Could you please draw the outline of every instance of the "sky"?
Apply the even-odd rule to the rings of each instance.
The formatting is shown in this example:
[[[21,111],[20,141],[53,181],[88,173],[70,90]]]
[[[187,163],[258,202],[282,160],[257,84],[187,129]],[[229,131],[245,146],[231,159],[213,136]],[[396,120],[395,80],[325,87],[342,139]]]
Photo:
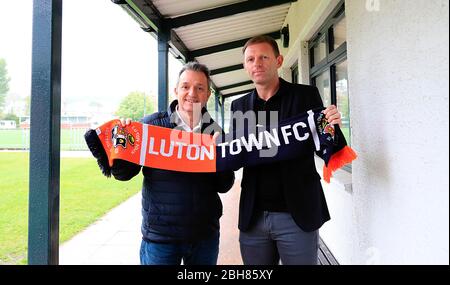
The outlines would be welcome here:
[[[99,102],[112,111],[127,94],[133,91],[141,91],[157,96],[157,44],[155,39],[147,33],[143,32],[137,23],[119,6],[108,0],[63,0],[62,62],[62,101],[69,105],[94,101]],[[25,97],[31,93],[32,6],[33,0],[0,0],[0,58],[6,58],[8,72],[11,79],[9,97]],[[175,84],[176,76],[181,64],[169,54],[170,91]]]

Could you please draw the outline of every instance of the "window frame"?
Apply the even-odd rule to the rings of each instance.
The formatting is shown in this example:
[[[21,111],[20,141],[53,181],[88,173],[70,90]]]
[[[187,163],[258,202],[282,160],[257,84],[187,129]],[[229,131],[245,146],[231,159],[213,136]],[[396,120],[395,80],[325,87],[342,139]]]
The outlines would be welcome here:
[[[315,35],[312,40],[308,44],[308,48],[310,56],[310,78],[314,77],[318,74],[323,72],[327,68],[337,59],[341,57],[342,55],[347,53],[347,42],[345,42],[338,47],[339,48],[334,49],[334,40],[333,27],[341,20],[345,17],[345,3],[343,0],[338,6],[332,13],[330,18],[326,20],[324,24]],[[326,51],[326,57],[315,65],[314,61],[314,48],[316,48],[325,37]]]
[[[336,74],[336,66],[346,60],[347,60],[347,36],[345,42],[335,49],[334,46],[334,38],[333,27],[342,20],[346,16],[345,11],[345,1],[343,0],[337,6],[330,15],[329,17],[312,38],[312,40],[308,42],[308,49],[310,62],[309,71],[310,84],[316,87],[316,78],[323,73],[328,72],[330,80],[331,101],[333,105],[337,105]],[[314,58],[314,50],[321,42],[325,37],[326,51],[326,57],[318,63],[315,63]],[[352,172],[351,164],[343,168],[345,171]],[[351,139],[351,128],[350,130],[350,141]]]

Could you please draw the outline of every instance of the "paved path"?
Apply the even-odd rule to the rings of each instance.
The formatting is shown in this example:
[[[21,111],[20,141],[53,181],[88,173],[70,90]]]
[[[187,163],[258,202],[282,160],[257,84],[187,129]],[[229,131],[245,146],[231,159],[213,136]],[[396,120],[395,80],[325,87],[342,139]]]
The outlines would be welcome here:
[[[60,246],[59,258],[61,264],[104,265],[134,265],[139,264],[139,250],[141,238],[140,228],[141,218],[140,210],[141,208],[141,193],[138,193],[112,210],[107,214],[82,232]],[[221,233],[219,257],[218,264],[225,264],[229,265],[238,264],[242,264],[239,248],[237,223],[238,219],[238,210],[240,190],[240,172],[236,172],[237,175],[235,184],[229,192],[221,195],[224,208],[224,214],[221,219]]]

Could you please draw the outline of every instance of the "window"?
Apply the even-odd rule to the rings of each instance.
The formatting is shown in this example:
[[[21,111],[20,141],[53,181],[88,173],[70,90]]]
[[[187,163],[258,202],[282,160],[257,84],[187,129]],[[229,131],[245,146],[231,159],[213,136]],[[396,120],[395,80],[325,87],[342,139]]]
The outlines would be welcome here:
[[[333,26],[333,50],[335,50],[339,48],[342,44],[346,42],[347,33],[346,32],[346,19],[347,18],[343,17]]]
[[[327,106],[332,104],[331,97],[330,83],[330,79],[329,72],[323,72],[315,78],[315,85],[318,89],[320,93],[324,106]]]
[[[326,58],[327,54],[326,47],[326,40],[324,36],[319,39],[318,43],[314,46],[313,51],[313,64],[315,64],[319,63]]]
[[[310,63],[310,75],[311,83],[318,88],[325,107],[334,103],[342,114],[342,131],[349,145],[351,145],[350,110],[349,105],[349,87],[347,67],[347,33],[345,11],[345,4],[343,0],[341,2],[324,24],[309,43]]]
[[[348,89],[347,61],[348,60],[344,60],[336,65],[336,93],[337,109],[341,112],[342,120],[342,125],[341,129],[349,145],[351,145],[350,128],[350,115]]]

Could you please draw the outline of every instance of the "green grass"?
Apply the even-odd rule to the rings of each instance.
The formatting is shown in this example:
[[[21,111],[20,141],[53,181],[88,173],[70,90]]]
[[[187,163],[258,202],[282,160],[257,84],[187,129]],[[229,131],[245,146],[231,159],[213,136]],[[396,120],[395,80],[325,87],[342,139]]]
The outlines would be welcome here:
[[[29,131],[27,131],[19,129],[12,129],[10,130],[0,130],[0,147],[6,147],[21,146],[25,144],[28,146],[30,144],[26,141],[29,139]]]
[[[30,131],[25,129],[12,129],[10,130],[0,130],[0,148],[10,148],[21,149],[28,148],[29,146]],[[84,140],[84,133],[87,131],[83,129],[61,129],[61,150],[86,150],[88,149]]]
[[[142,177],[140,174],[132,180],[127,182],[122,182],[107,178],[102,175],[94,158],[63,158],[61,162],[60,195],[60,244],[69,239],[105,214],[109,210],[140,190]],[[28,226],[28,160],[28,153],[24,152],[11,153],[7,152],[0,152],[0,264],[26,264]]]

